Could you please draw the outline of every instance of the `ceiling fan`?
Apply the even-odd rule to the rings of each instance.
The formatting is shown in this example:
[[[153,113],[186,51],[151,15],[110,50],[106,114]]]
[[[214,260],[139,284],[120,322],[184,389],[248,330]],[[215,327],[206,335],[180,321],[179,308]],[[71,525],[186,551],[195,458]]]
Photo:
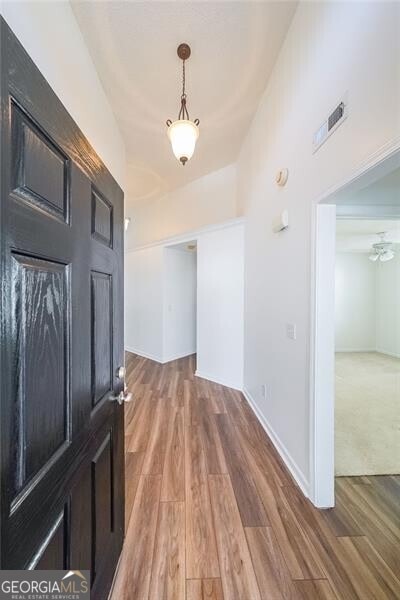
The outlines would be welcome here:
[[[369,255],[369,259],[374,262],[378,260],[378,259],[382,262],[386,262],[394,258],[395,254],[393,249],[393,245],[391,242],[385,241],[386,236],[386,232],[380,232],[376,234],[380,237],[380,241],[372,245],[371,255]]]

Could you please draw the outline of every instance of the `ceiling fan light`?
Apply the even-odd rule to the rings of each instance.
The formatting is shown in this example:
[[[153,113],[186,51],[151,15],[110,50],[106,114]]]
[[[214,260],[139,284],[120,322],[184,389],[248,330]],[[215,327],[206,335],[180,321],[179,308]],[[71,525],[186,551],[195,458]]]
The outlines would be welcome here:
[[[386,251],[380,255],[380,261],[382,262],[386,262],[394,258],[394,253],[392,250],[388,250]]]
[[[376,234],[380,237],[380,241],[372,245],[372,252],[369,256],[369,259],[374,262],[379,259],[381,262],[385,262],[389,261],[394,258],[395,254],[392,243],[386,240],[386,232],[379,232]]]
[[[170,140],[175,157],[184,165],[193,155],[196,143],[199,136],[199,128],[195,123],[189,120],[180,119],[172,122],[168,129],[168,136]]]

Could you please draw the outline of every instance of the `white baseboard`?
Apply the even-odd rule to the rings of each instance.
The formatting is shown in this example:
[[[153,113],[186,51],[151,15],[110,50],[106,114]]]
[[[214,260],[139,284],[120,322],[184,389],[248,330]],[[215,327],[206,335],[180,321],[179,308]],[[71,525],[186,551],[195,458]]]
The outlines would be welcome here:
[[[242,387],[236,383],[216,377],[212,375],[196,370],[195,374],[196,376],[213,382],[239,391],[242,391]]]
[[[376,351],[378,353],[386,355],[392,357],[396,358],[400,358],[400,354],[387,351],[386,350],[377,348]]]
[[[178,355],[171,355],[167,357],[163,357],[145,352],[131,347],[125,346],[125,350],[129,352],[133,353],[144,358],[152,360],[161,364],[163,364],[189,356],[195,354],[196,350]]]
[[[245,397],[260,423],[275,447],[281,458],[293,477],[303,493],[308,498],[309,496],[309,483],[293,458],[285,446],[261,412],[256,403],[248,391],[244,387],[243,392]]]
[[[196,349],[182,353],[174,355],[170,355],[166,357],[163,358],[163,363],[165,363],[169,362],[190,356],[196,353]]]
[[[353,348],[336,348],[335,351],[337,353],[360,353],[377,352],[376,348],[357,348],[351,347]]]
[[[363,348],[339,348],[334,350],[337,353],[355,353],[353,352],[363,353],[374,352],[382,354],[396,358],[400,358],[400,354],[393,353],[380,348],[371,348],[367,349]]]
[[[133,348],[134,347],[125,346],[125,350],[132,353],[142,357],[145,358],[149,359],[162,364],[163,362],[162,357],[148,353],[144,352],[144,351]]]

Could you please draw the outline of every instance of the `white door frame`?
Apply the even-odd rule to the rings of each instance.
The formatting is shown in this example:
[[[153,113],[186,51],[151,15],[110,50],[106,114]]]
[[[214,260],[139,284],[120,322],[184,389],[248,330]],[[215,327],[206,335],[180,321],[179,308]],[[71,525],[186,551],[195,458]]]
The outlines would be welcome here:
[[[364,187],[400,166],[400,138],[396,138],[373,155],[348,178],[321,196],[313,206],[311,286],[310,390],[310,498],[314,505],[320,508],[333,507],[335,503],[334,484],[334,414],[335,348],[334,329],[335,307],[335,263],[336,207],[343,195]],[[381,218],[386,215],[380,206],[354,207],[353,215],[362,218]],[[347,206],[347,216],[351,217],[353,208]],[[385,217],[395,216],[389,210]]]

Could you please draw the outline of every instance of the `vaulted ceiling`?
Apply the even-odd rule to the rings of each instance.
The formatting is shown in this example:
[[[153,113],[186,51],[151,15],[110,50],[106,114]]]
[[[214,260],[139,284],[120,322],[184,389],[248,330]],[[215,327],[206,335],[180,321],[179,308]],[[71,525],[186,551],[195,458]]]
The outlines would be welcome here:
[[[153,198],[235,161],[286,34],[296,7],[297,2],[119,2],[83,2],[72,0],[73,10],[126,144],[128,165],[127,202],[134,203]],[[165,119],[177,117],[181,87],[181,63],[176,54],[178,44],[184,41],[190,44],[193,53],[187,64],[187,87],[189,112],[192,119],[200,118],[200,136],[194,156],[184,168],[174,158],[166,133]]]

